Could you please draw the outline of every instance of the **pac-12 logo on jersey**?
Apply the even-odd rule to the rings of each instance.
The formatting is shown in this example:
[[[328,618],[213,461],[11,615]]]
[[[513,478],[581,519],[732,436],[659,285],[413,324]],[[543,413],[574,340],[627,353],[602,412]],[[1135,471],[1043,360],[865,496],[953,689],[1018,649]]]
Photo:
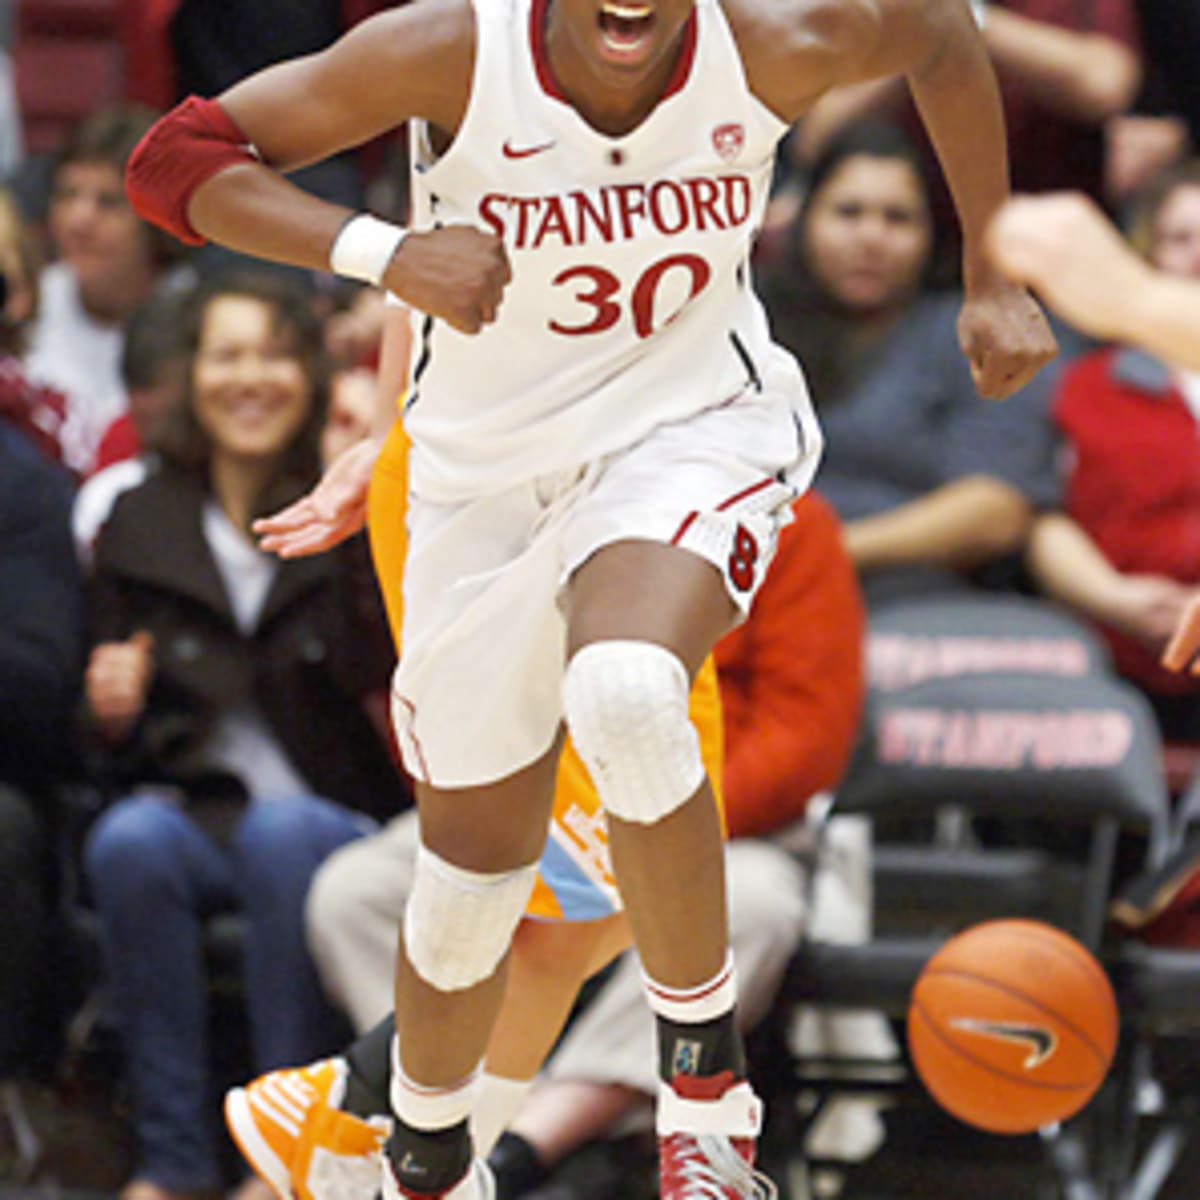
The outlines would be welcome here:
[[[714,128],[712,134],[712,141],[715,151],[723,161],[730,162],[737,158],[745,144],[745,128],[741,123],[731,122],[719,125]]]

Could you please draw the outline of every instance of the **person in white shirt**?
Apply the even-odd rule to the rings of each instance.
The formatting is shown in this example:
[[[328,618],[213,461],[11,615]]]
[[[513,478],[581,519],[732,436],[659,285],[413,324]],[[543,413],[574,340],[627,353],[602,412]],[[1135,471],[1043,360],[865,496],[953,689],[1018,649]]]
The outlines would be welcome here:
[[[80,124],[64,149],[53,176],[48,225],[57,260],[42,270],[39,313],[32,327],[27,361],[30,377],[66,394],[68,415],[62,433],[65,462],[80,474],[89,474],[104,431],[127,409],[128,401],[120,370],[125,321],[149,296],[179,256],[180,244],[141,220],[127,202],[122,182],[124,166],[135,144],[154,119],[152,111],[131,105],[100,110]]]

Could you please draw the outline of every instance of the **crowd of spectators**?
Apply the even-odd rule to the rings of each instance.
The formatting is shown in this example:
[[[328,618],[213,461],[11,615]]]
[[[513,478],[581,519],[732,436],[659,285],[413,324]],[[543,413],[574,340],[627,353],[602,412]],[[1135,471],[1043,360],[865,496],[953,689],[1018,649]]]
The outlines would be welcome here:
[[[216,1194],[238,1182],[220,1152],[205,1010],[205,922],[230,910],[246,917],[246,994],[254,1070],[307,1061],[333,1048],[347,1027],[326,1001],[303,927],[308,886],[327,856],[406,807],[408,794],[380,716],[393,654],[364,544],[355,539],[330,556],[280,563],[254,544],[249,523],[302,495],[339,454],[372,429],[382,305],[369,291],[184,248],[137,219],[124,196],[124,162],[156,113],[190,91],[210,95],[269,61],[319,47],[384,3],[361,0],[225,6],[144,0],[126,5],[127,93],[85,119],[54,156],[45,210],[22,211],[19,112],[5,119],[6,59],[0,66],[0,255],[0,945],[0,1089],[52,1069],[64,1022],[51,966],[64,894],[96,914],[138,1143],[125,1200]],[[804,363],[828,443],[817,485],[873,614],[898,600],[995,590],[1043,596],[1093,622],[1112,647],[1114,670],[1149,695],[1167,742],[1200,749],[1200,683],[1155,665],[1178,615],[1200,587],[1200,378],[1129,347],[1098,346],[1060,325],[1060,361],[1002,406],[979,400],[957,346],[945,200],[899,83],[830,96],[795,132],[782,159],[755,270],[775,333]],[[1164,271],[1200,279],[1200,87],[1200,18],[1191,0],[999,0],[974,4],[1002,86],[1018,188],[1083,190],[1128,224],[1138,249]],[[397,192],[391,155],[367,150],[300,176],[305,186],[352,206]],[[353,847],[320,875],[326,910],[314,949],[327,965],[338,921],[354,908]],[[96,815],[81,846],[67,836],[81,792]],[[361,1027],[379,1015],[375,1001],[350,1014]]]

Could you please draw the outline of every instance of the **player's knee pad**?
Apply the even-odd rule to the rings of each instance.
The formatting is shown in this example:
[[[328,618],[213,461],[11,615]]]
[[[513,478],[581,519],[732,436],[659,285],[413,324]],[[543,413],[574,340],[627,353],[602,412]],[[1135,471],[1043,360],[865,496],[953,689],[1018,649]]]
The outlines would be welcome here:
[[[593,642],[574,654],[563,680],[564,711],[569,731],[608,812],[619,819],[651,825],[677,809],[694,794],[705,776],[697,735],[688,715],[689,679],[683,664],[674,653],[653,643],[627,640]]]
[[[506,872],[487,875],[454,866],[422,845],[419,849],[414,884],[404,915],[405,948],[410,962],[417,974],[434,988],[447,992],[469,988],[489,977],[505,955],[532,890],[537,870],[537,863]]]

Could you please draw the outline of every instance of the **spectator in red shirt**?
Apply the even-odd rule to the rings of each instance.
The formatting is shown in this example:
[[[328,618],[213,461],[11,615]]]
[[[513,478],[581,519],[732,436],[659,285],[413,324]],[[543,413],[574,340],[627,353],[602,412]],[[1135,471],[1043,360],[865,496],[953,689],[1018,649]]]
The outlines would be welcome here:
[[[1200,677],[1169,672],[1157,660],[1189,601],[1200,596],[1200,374],[1136,348],[1113,346],[1082,358],[1062,379],[1052,410],[1065,450],[1061,512],[1044,515],[1034,527],[1029,552],[1031,567],[1044,590],[1094,620],[1110,642],[1118,670],[1145,690],[1155,706],[1165,735],[1171,740],[1200,741]],[[1200,281],[1200,160],[1167,171],[1146,194],[1135,223],[1134,240],[1155,267],[1168,274]]]

